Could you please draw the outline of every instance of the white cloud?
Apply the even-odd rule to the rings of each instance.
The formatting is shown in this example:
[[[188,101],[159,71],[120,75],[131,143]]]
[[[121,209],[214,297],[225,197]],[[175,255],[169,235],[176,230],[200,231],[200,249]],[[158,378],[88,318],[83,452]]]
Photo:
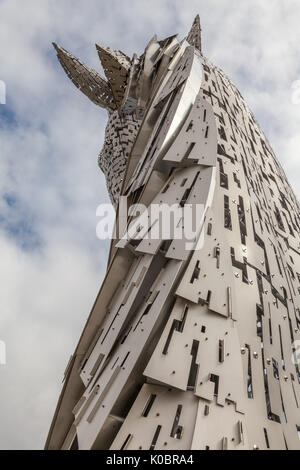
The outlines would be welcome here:
[[[1,436],[0,440],[2,448],[36,448],[43,444],[50,417],[53,411],[61,379],[68,360],[83,326],[103,273],[100,267],[92,266],[90,251],[59,240],[47,244],[46,250],[42,253],[25,253],[4,237],[0,237],[0,242],[2,263],[6,268],[1,270],[0,279],[1,285],[5,287],[5,295],[1,296],[1,330],[7,349],[7,365],[1,367]]]
[[[291,84],[300,78],[298,58],[300,6],[298,0],[263,2],[256,0],[187,0],[133,0],[129,2],[118,0],[62,0],[55,2],[48,0],[27,0],[24,9],[17,0],[1,0],[0,5],[0,47],[1,79],[7,84],[7,105],[0,105],[0,130],[1,148],[0,171],[0,244],[1,260],[0,339],[7,342],[7,366],[1,366],[0,448],[42,448],[60,389],[60,382],[68,359],[73,350],[98,290],[105,270],[108,245],[96,239],[96,208],[99,203],[108,201],[104,179],[97,167],[97,155],[102,145],[106,118],[105,112],[92,104],[71,84],[57,62],[51,41],[57,42],[93,67],[101,70],[94,43],[100,43],[124,50],[127,54],[141,53],[155,31],[161,39],[177,31],[182,38],[187,32],[196,13],[200,13],[203,31],[203,48],[207,56],[229,74],[248,102],[274,148],[298,196],[300,192],[299,173],[299,136],[300,106],[291,103]]]

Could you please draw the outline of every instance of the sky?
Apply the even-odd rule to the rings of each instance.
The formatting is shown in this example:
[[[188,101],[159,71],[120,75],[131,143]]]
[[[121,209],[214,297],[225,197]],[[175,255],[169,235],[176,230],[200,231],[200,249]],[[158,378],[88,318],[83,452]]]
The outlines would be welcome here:
[[[97,165],[97,156],[102,146],[107,116],[105,111],[93,104],[75,88],[60,66],[51,43],[56,42],[102,74],[95,43],[121,50],[131,57],[135,51],[140,54],[155,32],[160,40],[177,32],[180,38],[186,36],[197,12],[201,18],[203,51],[210,60],[224,70],[241,91],[269,140],[299,200],[300,192],[300,89],[299,30],[300,4],[298,0],[192,0],[109,0],[0,0],[0,80],[6,84],[6,104],[0,104],[0,341],[6,344],[6,365],[0,365],[0,449],[43,449],[56,404],[65,368],[74,349],[104,277],[109,243],[96,238],[96,209],[99,204],[109,202],[104,179]]]

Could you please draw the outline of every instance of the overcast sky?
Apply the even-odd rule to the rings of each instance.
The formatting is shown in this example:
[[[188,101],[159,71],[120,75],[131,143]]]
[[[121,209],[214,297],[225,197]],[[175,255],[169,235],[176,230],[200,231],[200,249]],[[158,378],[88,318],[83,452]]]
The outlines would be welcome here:
[[[94,43],[122,50],[131,57],[134,52],[141,53],[154,33],[161,39],[176,32],[185,37],[196,14],[201,14],[203,49],[208,58],[223,69],[239,88],[266,134],[299,199],[300,191],[300,104],[293,94],[292,84],[300,80],[299,46],[300,42],[300,1],[293,0],[149,0],[0,0],[0,77],[7,85],[6,105],[0,103],[0,339],[7,345],[7,364],[0,366],[0,449],[38,449],[43,447],[59,393],[64,370],[77,342],[104,275],[109,244],[96,238],[96,208],[99,203],[108,202],[104,179],[97,165],[97,156],[102,145],[107,112],[94,105],[74,87],[59,65],[51,42],[55,41],[94,68],[101,71]]]

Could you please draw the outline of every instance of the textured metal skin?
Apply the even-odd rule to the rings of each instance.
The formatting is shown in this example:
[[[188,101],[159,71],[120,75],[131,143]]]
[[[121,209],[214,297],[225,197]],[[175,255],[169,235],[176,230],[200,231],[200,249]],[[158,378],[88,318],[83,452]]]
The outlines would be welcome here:
[[[300,341],[300,287],[299,204],[273,151],[238,90],[225,75],[201,54],[200,18],[196,19],[186,40],[180,43],[173,37],[159,43],[154,37],[140,60],[133,59],[122,104],[116,102],[117,110],[110,115],[105,144],[100,156],[100,164],[107,177],[112,200],[117,204],[120,193],[129,203],[140,202],[151,208],[151,204],[177,204],[177,210],[186,205],[203,204],[205,214],[198,221],[198,250],[186,251],[185,240],[118,240],[112,246],[107,273],[78,345],[65,373],[65,382],[46,444],[47,449],[201,449],[223,450],[264,449],[300,449],[300,372],[297,362],[295,341]],[[114,139],[119,139],[120,148],[114,153]]]
[[[101,107],[111,110],[117,109],[116,106],[111,88],[107,81],[94,70],[86,65],[64,49],[54,43],[52,44],[56,50],[58,59],[66,73],[75,85],[78,88],[94,103]]]
[[[105,136],[105,140],[103,148],[99,154],[98,163],[106,178],[107,186],[111,201],[115,207],[117,206],[120,194],[126,167],[126,163],[139,129],[140,122],[135,116],[130,114],[122,115],[117,111],[113,111],[110,115],[108,123],[106,127]]]

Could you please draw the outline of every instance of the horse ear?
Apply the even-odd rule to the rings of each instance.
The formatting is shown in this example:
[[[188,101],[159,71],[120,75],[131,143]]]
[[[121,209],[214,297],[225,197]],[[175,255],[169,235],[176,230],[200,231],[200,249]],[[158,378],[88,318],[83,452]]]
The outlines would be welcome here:
[[[194,20],[193,24],[189,33],[187,37],[187,41],[201,52],[202,52],[201,33],[200,17],[197,15]]]
[[[131,62],[130,58],[120,51],[113,50],[108,47],[103,47],[96,44],[96,48],[105,74],[112,91],[116,105],[119,109],[122,104],[125,92],[129,71],[131,66]]]
[[[108,111],[112,111],[116,109],[116,105],[112,91],[110,86],[106,79],[102,77],[99,73],[86,65],[74,56],[61,47],[54,43],[53,44],[59,61],[67,75],[72,81],[76,87],[80,89],[91,101],[99,106],[108,110]]]

